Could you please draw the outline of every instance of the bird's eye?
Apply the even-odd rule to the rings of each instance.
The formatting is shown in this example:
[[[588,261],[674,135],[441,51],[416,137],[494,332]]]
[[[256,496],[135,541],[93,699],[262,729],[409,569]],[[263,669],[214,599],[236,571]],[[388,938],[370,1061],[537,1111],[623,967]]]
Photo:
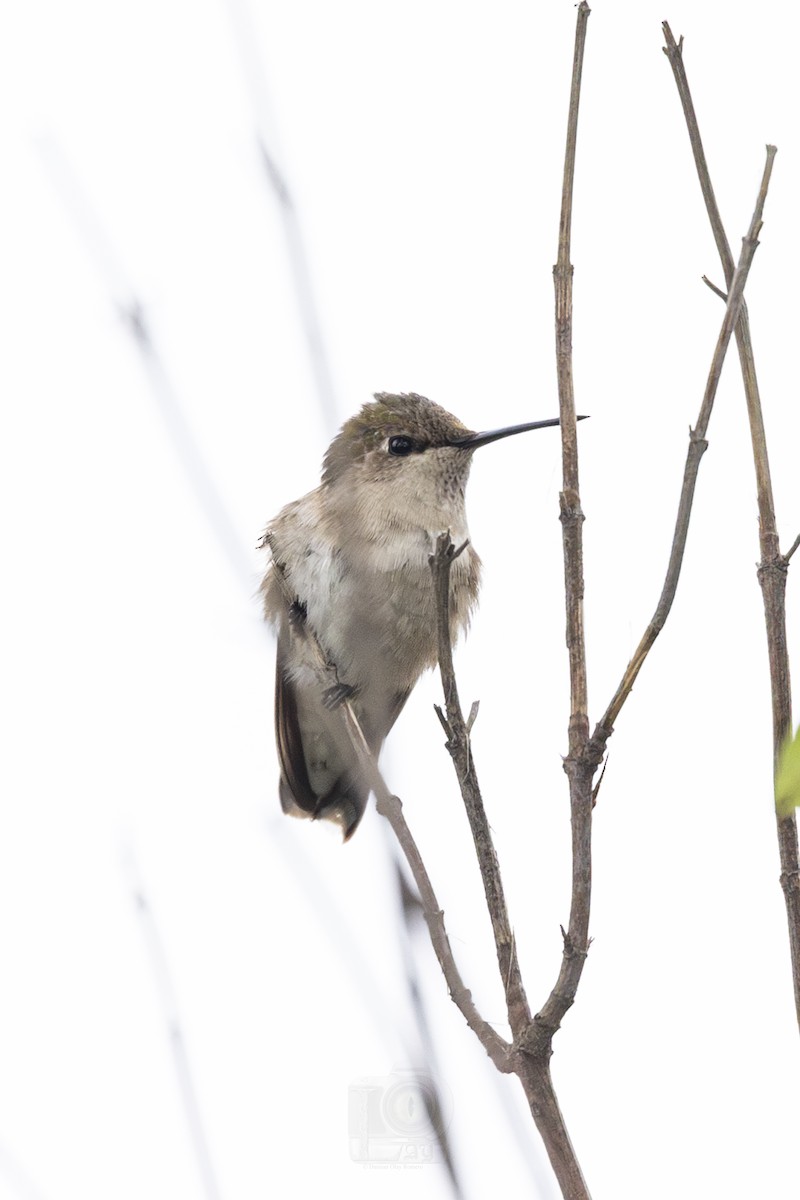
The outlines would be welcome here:
[[[399,435],[390,437],[388,441],[388,450],[391,455],[398,456],[409,456],[415,449],[415,444],[413,440],[406,436]]]

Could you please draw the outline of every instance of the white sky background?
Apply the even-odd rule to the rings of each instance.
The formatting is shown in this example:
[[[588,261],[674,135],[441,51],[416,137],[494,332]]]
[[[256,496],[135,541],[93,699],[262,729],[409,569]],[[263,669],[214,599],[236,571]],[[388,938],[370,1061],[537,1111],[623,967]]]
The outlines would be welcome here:
[[[386,836],[373,810],[345,849],[324,829],[280,816],[272,728],[273,649],[253,596],[262,566],[254,542],[279,507],[314,486],[331,429],[322,418],[296,305],[279,209],[261,168],[254,135],[258,116],[297,199],[342,421],[378,390],[419,390],[477,429],[556,415],[552,289],[575,9],[571,3],[252,3],[269,110],[253,102],[225,0],[17,5],[0,52],[4,144],[2,329],[5,702],[0,884],[0,1200],[202,1197],[145,931],[130,896],[137,869],[161,930],[221,1196],[447,1197],[444,1168],[372,1170],[349,1161],[347,1087],[407,1066],[413,1036]],[[619,721],[596,815],[593,945],[577,1001],[555,1042],[554,1081],[589,1184],[597,1198],[793,1195],[798,1187],[798,1049],[771,802],[769,688],[760,596],[755,495],[736,354],[724,369],[674,613]],[[600,717],[661,591],[686,448],[724,309],[699,278],[722,280],[660,31],[661,18],[686,37],[685,57],[719,202],[735,255],[750,219],[768,140],[780,147],[748,295],[784,548],[800,529],[796,360],[800,169],[795,9],[782,3],[597,2],[589,23],[574,209],[575,371],[581,435],[591,716]],[[538,1009],[555,979],[568,908],[567,703],[556,433],[545,432],[491,446],[475,458],[469,497],[471,532],[486,566],[481,608],[457,661],[463,701],[482,700],[473,744],[506,881],[530,1002]],[[439,693],[433,676],[420,685],[392,735],[383,764],[427,859],[461,967],[483,1013],[502,1027],[503,1006],[469,833],[431,705]],[[514,1080],[498,1080],[452,1003],[423,939],[415,947],[453,1111],[451,1129],[468,1196],[553,1197],[550,1174]],[[247,571],[233,572],[192,489],[135,346],[113,304],[138,294],[193,436],[231,516]],[[92,243],[77,228],[64,199],[73,178],[98,219]],[[797,584],[789,578],[789,638],[798,663]]]

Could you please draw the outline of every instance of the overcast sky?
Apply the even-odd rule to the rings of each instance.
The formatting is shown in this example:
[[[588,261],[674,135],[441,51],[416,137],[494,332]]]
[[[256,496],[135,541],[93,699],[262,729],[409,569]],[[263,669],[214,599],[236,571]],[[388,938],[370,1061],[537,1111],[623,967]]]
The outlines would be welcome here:
[[[272,727],[273,645],[254,596],[264,564],[254,545],[271,515],[315,485],[333,431],[376,390],[421,391],[477,429],[556,415],[552,284],[575,15],[573,3],[269,0],[34,0],[7,14],[0,58],[5,168],[0,236],[4,437],[0,441],[4,557],[2,825],[0,847],[0,1200],[163,1200],[207,1196],[168,1032],[177,1013],[218,1192],[226,1200],[309,1195],[449,1197],[443,1166],[389,1168],[351,1161],[347,1095],[368,1081],[381,1091],[422,1060],[404,968],[414,958],[434,1035],[465,1197],[554,1198],[554,1184],[515,1079],[498,1079],[452,1003],[422,934],[409,946],[398,918],[390,841],[373,809],[344,849],[331,830],[280,815]],[[756,564],[758,514],[736,355],[726,365],[703,459],[683,576],[672,616],[618,722],[595,818],[594,940],[576,1004],[556,1039],[553,1071],[563,1111],[594,1197],[622,1200],[793,1195],[797,1188],[798,1046],[771,800],[769,683]],[[779,149],[748,295],[784,549],[800,531],[796,280],[800,277],[797,10],[783,3],[597,1],[589,23],[574,206],[575,361],[586,543],[586,611],[591,719],[599,719],[654,608],[663,580],[690,426],[696,419],[723,309],[700,276],[722,283],[659,22],[686,36],[685,58],[721,210],[735,254],[749,223],[769,141]],[[568,714],[555,430],[489,446],[476,457],[468,494],[471,533],[486,567],[481,607],[457,659],[462,699],[482,701],[473,748],[504,874],[529,998],[538,1009],[555,981],[569,898],[569,813],[562,766]],[[502,999],[471,841],[432,704],[440,693],[433,675],[421,682],[389,741],[382,763],[429,864],[460,966],[482,1013],[505,1033]],[[296,222],[288,226],[258,149],[259,137],[292,194]],[[143,356],[122,314],[139,302],[157,355]],[[314,295],[326,366],[308,354],[308,291]],[[789,577],[789,651],[798,653],[798,587]],[[309,266],[304,304],[297,303],[299,258]]]

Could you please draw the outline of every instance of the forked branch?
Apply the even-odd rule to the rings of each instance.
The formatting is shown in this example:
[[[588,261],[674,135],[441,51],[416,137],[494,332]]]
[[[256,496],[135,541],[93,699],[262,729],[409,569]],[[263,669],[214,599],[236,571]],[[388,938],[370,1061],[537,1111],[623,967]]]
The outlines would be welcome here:
[[[599,749],[604,747],[645,660],[668,616],[677,590],[686,543],[699,465],[708,444],[705,440],[726,352],[741,311],[744,289],[758,243],[763,211],[776,150],[769,146],[752,220],[747,234],[743,239],[740,257],[730,282],[725,313],[714,353],[696,426],[691,430],[675,528],[666,577],[657,607],[610,703],[594,732],[592,740]]]
[[[557,1101],[549,1067],[553,1036],[565,1011],[572,1004],[588,948],[588,928],[591,879],[591,848],[592,776],[599,761],[589,744],[586,658],[583,625],[583,589],[582,514],[580,504],[576,421],[572,375],[572,266],[569,260],[573,186],[581,78],[589,8],[585,0],[578,6],[562,198],[558,259],[554,272],[556,295],[556,337],[563,464],[561,513],[564,547],[568,645],[571,693],[569,753],[564,765],[569,779],[573,838],[572,901],[559,978],[542,1011],[532,1020],[521,981],[495,853],[476,778],[468,730],[461,711],[452,666],[448,615],[450,566],[457,553],[448,536],[441,537],[431,563],[434,576],[439,637],[439,658],[447,710],[448,747],[454,760],[477,851],[493,928],[514,1038],[513,1070],[518,1074],[562,1192],[568,1200],[588,1200],[589,1192]]]
[[[514,1036],[514,1046],[505,1069],[518,1075],[563,1194],[569,1200],[589,1200],[589,1194],[557,1100],[549,1068],[550,1044],[555,1029],[546,1028],[537,1017],[532,1021],[525,995],[504,896],[499,868],[479,788],[470,742],[469,722],[465,722],[459,700],[453,667],[450,640],[449,606],[450,568],[458,553],[448,534],[442,534],[431,560],[436,600],[440,666],[446,702],[446,716],[439,711],[438,715],[448,735],[448,749],[453,760],[474,840],[494,934],[500,971],[505,990],[510,1023]],[[539,1039],[544,1030],[546,1045]]]
[[[511,1047],[480,1015],[456,965],[444,923],[444,917],[420,853],[403,815],[401,800],[390,792],[371,753],[357,717],[349,700],[345,700],[338,709],[361,772],[375,795],[377,810],[389,821],[407,861],[419,893],[434,950],[448,986],[451,997],[495,1065],[503,1073],[511,1070],[509,1059]],[[294,634],[305,638],[322,692],[330,685],[330,665],[313,631],[304,623],[295,627]],[[283,575],[278,573],[287,603],[290,607],[294,600]]]

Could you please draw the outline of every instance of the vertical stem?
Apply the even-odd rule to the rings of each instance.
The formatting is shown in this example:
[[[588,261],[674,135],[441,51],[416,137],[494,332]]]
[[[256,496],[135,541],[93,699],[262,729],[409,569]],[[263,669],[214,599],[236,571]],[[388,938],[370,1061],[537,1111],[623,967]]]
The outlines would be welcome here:
[[[515,1043],[518,1051],[516,1069],[563,1195],[568,1200],[589,1200],[589,1192],[557,1102],[549,1067],[553,1037],[565,1012],[573,1003],[587,953],[591,890],[592,777],[596,766],[589,748],[588,694],[583,616],[584,585],[582,531],[583,516],[580,500],[577,437],[572,364],[572,265],[570,259],[571,225],[579,103],[585,42],[590,9],[585,0],[578,5],[562,193],[557,262],[554,269],[556,354],[562,445],[563,486],[560,501],[565,578],[566,632],[570,680],[570,711],[567,757],[564,764],[569,780],[572,838],[571,912],[557,981],[542,1009]]]
[[[590,8],[583,0],[578,10],[566,145],[557,262],[554,269],[556,353],[562,445],[563,485],[560,497],[566,600],[566,638],[569,658],[570,688],[569,751],[564,765],[569,779],[572,827],[572,900],[561,975],[569,959],[569,973],[572,990],[571,1004],[588,947],[588,934],[591,890],[591,836],[592,806],[591,783],[594,767],[586,761],[589,734],[587,673],[583,616],[584,585],[582,527],[584,519],[580,499],[577,436],[572,365],[572,289],[573,267],[570,261],[571,226],[579,102],[585,41]]]
[[[549,1063],[526,1057],[521,1064],[518,1073],[536,1125],[542,1138],[561,1190],[564,1200],[592,1200],[569,1136],[553,1086]]]
[[[583,617],[583,599],[584,595],[582,525],[584,518],[580,502],[577,433],[572,365],[572,294],[573,266],[570,260],[572,205],[581,79],[587,26],[590,9],[584,0],[578,10],[563,180],[557,263],[554,268],[557,373],[562,444],[563,488],[560,495],[560,514],[564,552],[567,629],[566,633],[570,675],[570,706],[569,751],[571,757],[583,751],[588,738],[588,694]]]

